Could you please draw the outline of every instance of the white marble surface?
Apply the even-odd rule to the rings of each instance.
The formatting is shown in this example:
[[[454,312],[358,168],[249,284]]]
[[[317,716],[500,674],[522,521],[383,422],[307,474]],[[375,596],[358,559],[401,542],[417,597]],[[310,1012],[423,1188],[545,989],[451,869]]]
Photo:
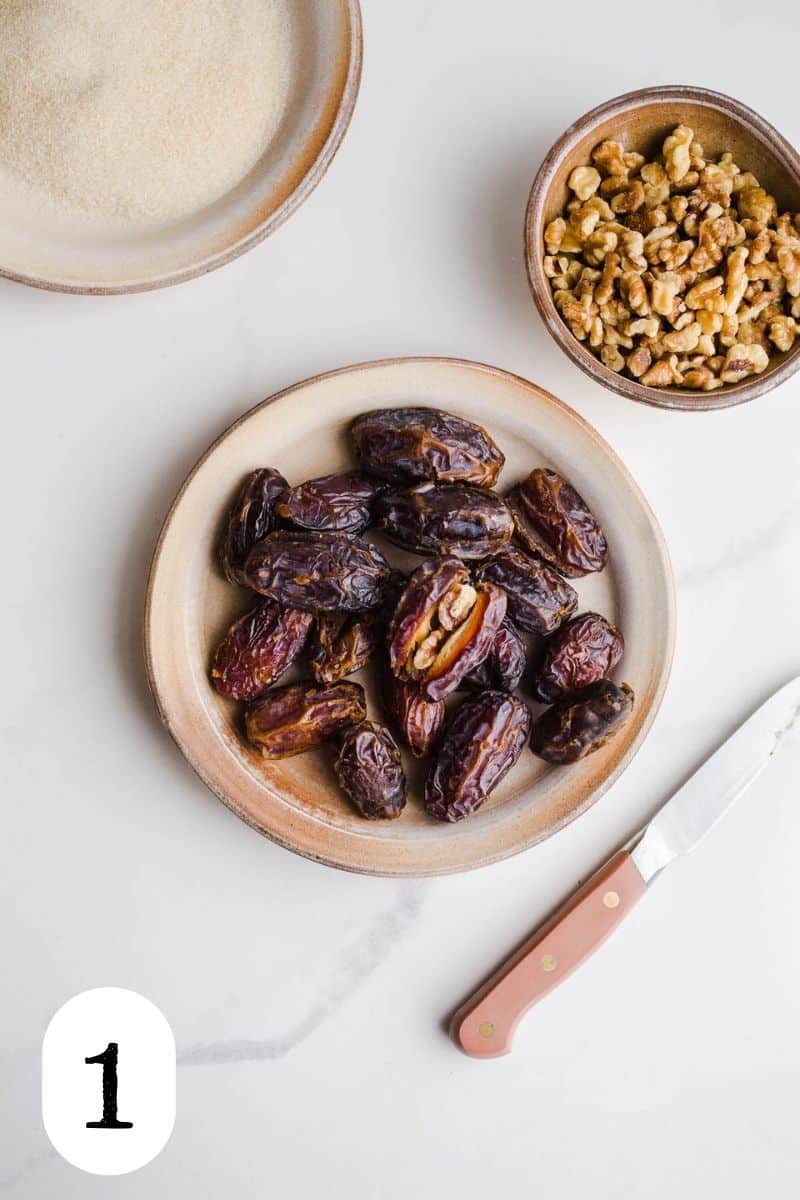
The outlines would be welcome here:
[[[749,795],[694,856],[671,869],[599,955],[527,1018],[510,1058],[478,1064],[457,1054],[439,1027],[444,1015],[537,920],[641,821],[759,701],[800,669],[800,377],[749,407],[711,415],[666,414],[610,396],[578,373],[547,338],[529,299],[521,257],[521,220],[530,179],[550,141],[579,113],[622,89],[681,78],[736,93],[800,143],[796,88],[797,12],[778,0],[676,5],[646,17],[635,7],[618,17],[582,0],[551,10],[524,0],[367,0],[364,86],[350,133],[325,182],[276,237],[219,273],[172,290],[120,299],[67,298],[0,283],[3,390],[4,685],[2,694],[5,810],[0,856],[2,986],[0,1188],[16,1200],[85,1197],[405,1197],[434,1195],[669,1200],[677,1194],[728,1200],[799,1193],[800,957],[796,915],[800,748],[787,746]],[[679,581],[680,631],[673,681],[651,737],[622,780],[580,821],[529,854],[474,874],[423,883],[351,877],[303,861],[257,837],[204,790],[157,724],[145,689],[139,641],[145,571],[162,515],[193,459],[234,416],[270,392],[317,371],[375,356],[443,353],[488,361],[528,376],[571,403],[613,443],[650,498],[670,542]],[[107,983],[139,989],[164,1009],[180,1045],[178,1120],[170,1145],[142,1172],[113,1180],[83,1176],[51,1151],[39,1119],[39,1044],[50,1014],[75,991]]]

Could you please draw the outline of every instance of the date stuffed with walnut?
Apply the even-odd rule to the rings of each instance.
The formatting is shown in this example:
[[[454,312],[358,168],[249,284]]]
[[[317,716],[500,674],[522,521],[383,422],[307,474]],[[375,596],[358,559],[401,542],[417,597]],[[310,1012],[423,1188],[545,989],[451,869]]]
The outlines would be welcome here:
[[[483,428],[443,410],[418,407],[370,411],[356,419],[351,426],[351,433],[356,450],[364,469],[376,476],[395,482],[422,480],[469,483],[487,487],[494,484],[505,461],[503,455],[493,440]]]
[[[397,605],[389,628],[389,661],[391,669],[399,678],[417,682],[430,700],[441,700],[457,689],[464,676],[481,664],[488,654],[505,616],[506,598],[501,589],[492,584],[472,585],[466,566],[455,557],[425,561],[413,574]]]
[[[583,498],[560,474],[553,470],[538,468],[509,495],[509,504],[514,516],[517,536],[528,551],[543,558],[565,576],[575,578],[604,569],[608,558],[608,545],[602,529]]]
[[[442,484],[425,483],[404,490],[392,491],[381,496],[376,503],[374,511],[379,526],[390,540],[404,549],[421,554],[453,555],[465,559],[480,559],[497,552],[509,541],[514,531],[514,522],[507,504],[493,492],[464,484]]]
[[[476,811],[517,762],[528,740],[531,730],[531,714],[522,700],[499,691],[488,691],[466,701],[457,712],[446,734],[437,760],[428,778],[425,795],[425,807],[429,814],[439,820],[456,822]]]
[[[211,670],[211,679],[216,690],[226,698],[247,701],[256,699],[282,676],[297,657],[306,643],[314,619],[311,614],[295,609],[285,609],[268,599],[263,599],[232,624],[216,651]]]

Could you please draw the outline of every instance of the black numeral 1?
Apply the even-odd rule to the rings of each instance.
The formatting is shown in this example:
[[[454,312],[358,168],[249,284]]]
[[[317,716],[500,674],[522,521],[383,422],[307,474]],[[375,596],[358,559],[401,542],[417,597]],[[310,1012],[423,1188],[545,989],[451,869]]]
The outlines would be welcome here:
[[[117,1102],[118,1080],[117,1070],[118,1054],[118,1043],[110,1042],[102,1053],[85,1059],[86,1064],[100,1063],[103,1067],[102,1082],[103,1113],[101,1121],[86,1121],[86,1128],[120,1129],[127,1129],[132,1128],[132,1122],[118,1121],[117,1116]]]

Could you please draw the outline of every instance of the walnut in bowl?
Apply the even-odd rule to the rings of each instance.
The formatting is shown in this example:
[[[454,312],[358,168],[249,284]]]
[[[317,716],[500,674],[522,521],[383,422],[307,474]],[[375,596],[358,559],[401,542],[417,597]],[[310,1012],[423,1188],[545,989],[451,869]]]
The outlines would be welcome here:
[[[628,94],[592,112],[570,129],[549,153],[533,185],[526,223],[527,262],[534,298],[551,333],[572,359],[592,376],[624,395],[660,406],[697,409],[721,407],[750,399],[776,385],[800,364],[800,158],[766,122],[735,101],[700,89],[668,88]]]

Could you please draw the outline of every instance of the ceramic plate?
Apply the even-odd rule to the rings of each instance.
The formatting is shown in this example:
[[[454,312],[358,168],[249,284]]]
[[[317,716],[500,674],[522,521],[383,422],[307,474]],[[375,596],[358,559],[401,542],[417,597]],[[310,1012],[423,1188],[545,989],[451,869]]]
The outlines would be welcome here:
[[[325,172],[344,135],[354,107],[360,81],[362,46],[359,0],[284,0],[292,31],[292,44],[288,98],[281,122],[255,167],[239,185],[208,207],[179,221],[122,230],[58,216],[14,198],[6,188],[0,196],[0,275],[32,285],[62,291],[98,294],[141,291],[181,282],[221,266],[261,241],[284,221],[312,191]]]
[[[330,373],[299,384],[263,402],[228,429],[193,469],[166,518],[151,567],[145,619],[146,660],[151,687],[164,724],[202,780],[239,816],[277,842],[318,861],[359,872],[392,875],[426,875],[458,871],[489,863],[534,845],[579,815],[617,778],[642,743],[658,709],[670,672],[675,630],[674,585],[668,553],[655,517],[627,470],[597,432],[568,407],[532,383],[494,368],[458,360],[408,359],[372,363]],[[358,817],[336,785],[325,752],[265,763],[240,737],[238,707],[220,699],[207,680],[212,650],[232,619],[251,602],[247,594],[226,582],[217,565],[217,545],[225,513],[244,475],[258,466],[275,465],[294,483],[353,465],[346,429],[355,415],[374,408],[402,404],[439,406],[486,426],[507,457],[499,485],[505,490],[539,465],[552,465],[571,480],[603,523],[611,548],[611,563],[604,572],[577,582],[582,608],[596,609],[620,625],[626,638],[626,653],[616,673],[636,690],[635,713],[614,741],[579,764],[555,769],[527,751],[481,811],[455,826],[431,821],[420,807],[420,764],[410,764],[411,795],[406,811],[396,821],[370,822]],[[368,669],[354,677],[367,685],[371,711],[380,716]],[[401,566],[404,558],[389,549],[389,556]]]

